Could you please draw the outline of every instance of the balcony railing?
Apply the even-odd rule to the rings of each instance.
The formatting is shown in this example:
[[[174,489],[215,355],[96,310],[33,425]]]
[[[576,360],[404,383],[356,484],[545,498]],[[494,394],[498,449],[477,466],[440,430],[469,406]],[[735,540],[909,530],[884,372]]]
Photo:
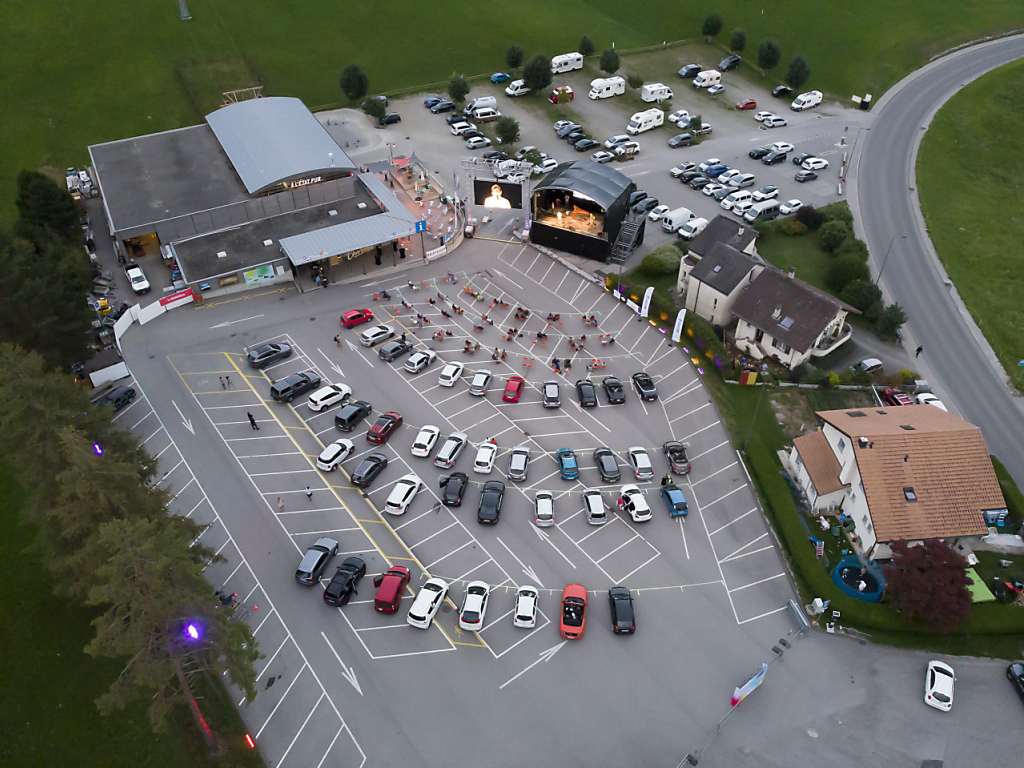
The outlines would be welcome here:
[[[823,337],[812,349],[811,353],[813,357],[821,357],[829,354],[852,337],[852,326],[848,323],[844,323],[839,333]]]

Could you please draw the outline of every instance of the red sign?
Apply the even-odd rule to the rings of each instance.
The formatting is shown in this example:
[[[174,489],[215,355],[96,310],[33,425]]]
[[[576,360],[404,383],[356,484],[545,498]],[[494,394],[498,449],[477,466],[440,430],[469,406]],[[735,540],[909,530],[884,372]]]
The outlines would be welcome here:
[[[193,300],[195,296],[192,288],[190,287],[178,292],[166,296],[159,299],[159,305],[164,306],[184,300]]]

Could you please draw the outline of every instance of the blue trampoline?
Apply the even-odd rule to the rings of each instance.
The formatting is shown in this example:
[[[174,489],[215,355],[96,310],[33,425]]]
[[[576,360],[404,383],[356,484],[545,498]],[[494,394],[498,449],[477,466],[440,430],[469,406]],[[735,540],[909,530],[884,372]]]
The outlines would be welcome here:
[[[885,582],[881,567],[872,561],[868,560],[863,561],[858,555],[848,555],[840,561],[832,573],[832,579],[836,586],[847,595],[861,601],[877,603],[881,601],[884,592]]]

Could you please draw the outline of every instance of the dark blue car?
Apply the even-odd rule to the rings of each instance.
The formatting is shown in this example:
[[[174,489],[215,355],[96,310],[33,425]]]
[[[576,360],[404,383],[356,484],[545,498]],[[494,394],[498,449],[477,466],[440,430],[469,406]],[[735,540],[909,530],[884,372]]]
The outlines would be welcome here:
[[[716,178],[727,171],[732,169],[728,166],[723,164],[719,164],[708,167],[704,174],[711,178]]]
[[[669,483],[661,487],[661,494],[666,504],[671,517],[681,516],[686,517],[688,514],[688,508],[687,501],[681,489],[674,484]]]

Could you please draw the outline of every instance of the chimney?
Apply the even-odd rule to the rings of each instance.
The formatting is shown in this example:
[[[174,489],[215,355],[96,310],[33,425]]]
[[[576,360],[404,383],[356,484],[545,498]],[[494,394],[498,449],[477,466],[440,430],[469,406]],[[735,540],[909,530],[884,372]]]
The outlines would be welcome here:
[[[737,237],[741,237],[744,233],[745,231],[745,227],[741,226],[740,226],[737,231]]]
[[[788,272],[788,277],[791,279],[795,278],[796,271],[796,267],[791,267]]]
[[[781,317],[782,309],[781,305],[777,305],[772,315],[772,319],[777,320]]]
[[[862,449],[867,448],[869,441],[867,437],[862,436],[857,439]]]

